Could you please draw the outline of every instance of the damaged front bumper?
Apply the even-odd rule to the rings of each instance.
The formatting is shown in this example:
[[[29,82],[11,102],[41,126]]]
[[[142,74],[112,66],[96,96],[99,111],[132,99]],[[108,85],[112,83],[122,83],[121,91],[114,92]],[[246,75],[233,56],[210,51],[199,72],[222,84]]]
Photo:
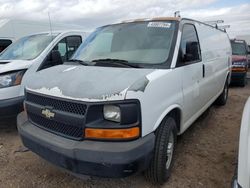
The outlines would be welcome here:
[[[121,142],[108,142],[84,140],[85,141],[78,141],[65,138],[46,131],[35,126],[28,121],[24,112],[18,115],[17,122],[18,130],[24,145],[32,151],[48,161],[54,164],[77,174],[81,174],[93,176],[106,177],[123,177],[128,176],[136,172],[145,170],[148,166],[152,158],[154,147],[155,135],[152,133],[142,138],[133,141]]]
[[[246,72],[232,72],[231,77],[231,83],[235,83],[244,81],[245,78],[247,74]]]

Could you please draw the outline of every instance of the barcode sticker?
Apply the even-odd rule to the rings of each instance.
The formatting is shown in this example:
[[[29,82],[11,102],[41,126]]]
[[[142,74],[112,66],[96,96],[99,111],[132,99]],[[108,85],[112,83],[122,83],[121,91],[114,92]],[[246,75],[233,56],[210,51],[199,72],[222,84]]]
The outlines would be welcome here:
[[[147,26],[147,27],[151,27],[166,28],[170,28],[171,27],[171,23],[161,22],[149,22]]]

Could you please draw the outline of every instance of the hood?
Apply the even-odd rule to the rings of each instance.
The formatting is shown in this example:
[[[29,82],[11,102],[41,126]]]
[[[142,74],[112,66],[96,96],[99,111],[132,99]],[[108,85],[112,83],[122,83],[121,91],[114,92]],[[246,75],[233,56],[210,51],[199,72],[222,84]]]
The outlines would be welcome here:
[[[131,86],[136,87],[136,81],[142,82],[146,80],[146,75],[154,71],[153,69],[145,69],[123,68],[106,67],[88,66],[79,66],[61,65],[37,72],[31,79],[27,80],[26,89],[31,91],[54,96],[59,97],[78,100],[87,101],[94,101],[117,100],[124,100],[127,89]]]
[[[243,55],[232,55],[232,62],[246,61],[247,61],[247,56]]]
[[[23,69],[27,69],[31,66],[32,62],[33,61],[25,60],[0,60],[0,73],[3,73],[11,71],[19,70]]]

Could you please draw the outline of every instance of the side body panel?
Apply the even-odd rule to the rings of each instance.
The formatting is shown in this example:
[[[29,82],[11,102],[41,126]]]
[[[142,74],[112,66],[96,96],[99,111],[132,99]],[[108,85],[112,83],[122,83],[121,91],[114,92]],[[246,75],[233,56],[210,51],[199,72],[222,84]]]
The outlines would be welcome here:
[[[209,26],[196,22],[195,24],[197,29],[201,48],[202,61],[204,68],[204,79],[202,79],[200,84],[201,90],[201,97],[204,104],[208,103],[213,97],[221,93],[223,89],[227,75],[229,74],[231,65],[231,54],[232,56],[230,41],[228,38],[227,34]]]
[[[216,99],[220,95],[223,90],[226,79],[230,71],[231,63],[231,48],[230,41],[227,34],[212,27],[206,25],[199,22],[191,21],[191,23],[195,25],[199,40],[201,55],[201,62],[200,62],[182,67],[180,68],[184,71],[182,75],[183,79],[182,85],[183,89],[184,104],[183,107],[183,117],[181,129],[180,133],[184,132]],[[188,22],[185,19],[183,22],[184,23]]]

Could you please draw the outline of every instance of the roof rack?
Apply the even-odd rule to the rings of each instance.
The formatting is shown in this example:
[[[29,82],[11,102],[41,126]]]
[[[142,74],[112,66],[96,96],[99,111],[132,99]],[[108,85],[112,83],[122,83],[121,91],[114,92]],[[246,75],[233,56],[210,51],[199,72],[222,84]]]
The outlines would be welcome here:
[[[231,25],[217,25],[220,24],[224,23],[224,20],[217,20],[213,21],[205,21],[203,22],[213,27],[215,27],[215,28],[223,31],[226,32],[226,29],[231,27],[229,26]]]
[[[224,20],[215,20],[213,21],[207,21],[203,22],[214,27],[218,29],[218,24],[224,23]]]
[[[174,13],[174,17],[181,17],[180,12],[181,11],[175,11]]]
[[[221,25],[223,26],[218,26],[218,29],[224,30],[226,33],[226,29],[231,27],[229,26],[231,25]]]

